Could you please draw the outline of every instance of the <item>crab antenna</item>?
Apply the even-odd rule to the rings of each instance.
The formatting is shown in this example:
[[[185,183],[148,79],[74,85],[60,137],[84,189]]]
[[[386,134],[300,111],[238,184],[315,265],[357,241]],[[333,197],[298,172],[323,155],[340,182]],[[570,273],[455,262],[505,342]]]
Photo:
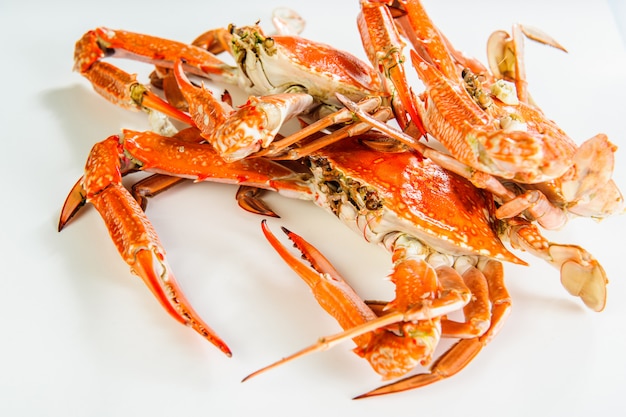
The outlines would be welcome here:
[[[248,375],[241,381],[244,382],[264,372],[311,353],[327,350],[348,339],[354,338],[364,334],[381,328],[385,326],[400,322],[405,319],[405,314],[399,311],[395,311],[373,320],[364,323],[339,333],[330,336],[322,337],[315,343],[293,354],[283,358]]]

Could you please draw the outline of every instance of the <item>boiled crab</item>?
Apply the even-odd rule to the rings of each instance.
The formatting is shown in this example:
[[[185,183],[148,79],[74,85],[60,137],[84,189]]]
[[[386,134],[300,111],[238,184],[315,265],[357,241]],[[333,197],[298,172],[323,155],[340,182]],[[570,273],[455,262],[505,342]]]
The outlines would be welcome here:
[[[290,147],[318,130],[353,120],[353,115],[341,107],[337,93],[359,103],[359,118],[377,128],[384,125],[388,134],[421,152],[425,150],[441,165],[471,179],[475,185],[486,188],[499,198],[498,218],[509,218],[521,215],[552,230],[566,223],[568,213],[601,218],[623,209],[623,197],[612,179],[614,146],[601,133],[579,147],[530,100],[525,81],[522,51],[522,34],[556,47],[561,46],[545,34],[516,25],[512,37],[497,31],[489,42],[491,72],[477,60],[466,57],[456,50],[431,21],[419,1],[378,2],[362,0],[358,24],[366,52],[375,70],[348,53],[292,35],[266,36],[258,25],[238,28],[234,26],[212,30],[200,36],[190,45],[125,31],[100,28],[87,32],[76,44],[75,66],[103,96],[124,107],[157,110],[198,127],[204,137],[227,160],[237,160],[252,155],[282,155],[287,148],[287,158],[295,159],[332,141],[367,130],[363,123],[341,129],[323,142],[302,149]],[[156,64],[169,92],[169,103],[162,100],[132,76],[101,59],[110,56],[130,57]],[[247,103],[235,110],[227,100],[219,100],[208,89],[194,86],[188,74],[239,86],[252,95]],[[411,56],[414,66],[427,89],[419,98],[414,97],[404,72],[403,41],[397,26],[412,45]],[[316,122],[279,142],[274,142],[277,132],[289,118],[310,113]],[[451,156],[426,147],[415,139],[428,133],[445,145]],[[392,117],[387,104],[393,107],[393,117],[409,135],[397,131],[383,123]],[[215,55],[226,50],[234,57],[236,65],[230,66]],[[296,14],[277,22],[299,22]],[[182,106],[189,114],[178,110],[175,105]],[[289,24],[276,24],[281,29]]]
[[[503,282],[500,260],[523,263],[505,248],[497,234],[491,197],[460,177],[446,171],[428,159],[410,151],[382,152],[380,143],[390,140],[377,134],[345,140],[329,146],[307,158],[311,174],[295,172],[280,164],[263,158],[226,162],[211,148],[203,144],[198,130],[190,128],[173,137],[166,137],[153,132],[124,131],[95,145],[89,157],[83,179],[77,183],[66,202],[60,224],[62,228],[82,204],[89,201],[99,211],[120,253],[133,272],[140,276],[171,316],[192,328],[228,355],[230,350],[193,309],[178,286],[157,236],[140,205],[121,183],[122,174],[138,170],[189,178],[199,181],[217,181],[277,191],[291,197],[309,199],[337,216],[369,241],[379,243],[392,253],[395,268],[391,276],[396,286],[396,299],[387,305],[388,313],[379,318],[350,290],[319,288],[318,301],[329,309],[359,345],[358,353],[367,358],[375,369],[388,378],[400,376],[419,364],[428,364],[441,335],[465,338],[439,360],[431,373],[403,380],[374,393],[393,392],[427,384],[452,374],[463,368],[497,332],[510,304]],[[519,228],[508,227],[502,232],[560,268],[564,282],[576,283],[576,294],[594,309],[601,309],[604,304],[606,278],[601,266],[589,253],[577,246],[553,244],[543,239],[531,225],[520,220]],[[326,281],[326,276],[337,277],[330,265],[300,243],[321,274],[303,272],[309,280]],[[454,323],[445,316],[460,309],[467,315],[466,323]]]
[[[305,281],[322,307],[337,319],[345,331],[336,335],[320,338],[317,343],[252,374],[246,379],[305,354],[329,348],[350,337],[358,345],[354,352],[367,359],[375,370],[387,380],[402,376],[418,365],[429,365],[440,336],[462,339],[439,358],[427,373],[410,376],[362,395],[358,398],[417,388],[451,376],[464,368],[497,333],[509,312],[511,301],[505,286],[501,261],[523,262],[504,249],[498,236],[510,239],[514,247],[522,248],[547,261],[561,271],[562,282],[571,293],[580,297],[591,308],[601,310],[604,305],[606,277],[601,265],[586,251],[578,246],[557,244],[546,240],[535,226],[521,218],[503,224],[496,220],[490,195],[482,193],[462,178],[443,169],[430,160],[411,152],[381,153],[377,145],[373,151],[370,136],[333,144],[310,157],[315,202],[334,214],[367,240],[385,247],[393,256],[393,270],[389,277],[396,287],[396,298],[381,308],[363,303],[341,276],[317,250],[293,232],[283,229],[315,270],[308,269],[286,250],[264,224],[264,234],[281,256]],[[447,315],[462,308],[464,322],[453,321]]]
[[[612,178],[615,147],[604,134],[598,134],[579,146],[553,121],[546,117],[530,97],[525,77],[523,54],[524,37],[564,50],[561,45],[542,31],[516,24],[511,35],[503,31],[495,32],[488,41],[489,70],[477,60],[466,56],[457,50],[431,20],[419,0],[402,0],[385,2],[363,1],[359,24],[364,45],[372,62],[387,67],[401,66],[405,59],[399,52],[406,46],[400,33],[410,42],[411,61],[426,89],[415,101],[421,127],[446,147],[452,157],[430,153],[442,165],[472,180],[476,185],[490,190],[501,202],[497,217],[508,218],[523,215],[547,228],[556,229],[564,225],[568,214],[601,218],[624,210],[624,198]],[[410,137],[371,119],[372,126],[386,128],[387,133],[406,143],[412,142]],[[388,77],[394,82],[404,83],[400,76]],[[396,51],[395,55],[381,54],[380,51]],[[362,121],[370,119],[368,115],[361,114]],[[425,147],[418,145],[420,152]]]
[[[360,106],[378,120],[387,120],[393,116],[388,108],[379,110],[387,95],[378,73],[364,62],[352,55],[332,47],[290,34],[266,36],[259,25],[240,27],[231,26],[205,32],[189,45],[152,36],[105,28],[98,28],[88,32],[77,42],[75,52],[75,69],[88,79],[96,91],[113,103],[127,108],[161,112],[200,129],[203,138],[215,148],[226,161],[240,160],[252,154],[275,153],[329,126],[352,121],[353,115],[344,109],[336,97],[337,92],[357,101],[363,100]],[[103,60],[110,57],[124,57],[152,63],[158,66],[152,81],[165,88],[169,100],[164,101],[133,76]],[[194,83],[192,76],[227,85],[237,86],[250,95],[248,102],[234,109],[230,100],[219,98],[209,89]],[[309,114],[316,122],[277,143],[273,143],[277,133],[290,118]],[[232,66],[218,58],[217,54],[228,50],[237,64]],[[397,115],[416,114],[414,109],[404,110],[400,102],[393,100]],[[277,28],[284,31],[285,22],[293,24],[297,14],[285,19],[278,19]],[[402,97],[409,93],[405,83]],[[354,133],[342,132],[340,137]],[[369,129],[362,123],[361,129]],[[299,158],[300,152],[291,158]]]
[[[284,120],[322,99],[303,92],[258,97],[234,113],[225,102],[217,100],[207,90],[191,84],[186,73],[234,81],[237,73],[203,49],[124,32],[100,29],[87,34],[77,45],[76,66],[103,93],[123,105],[161,111],[195,127],[169,137],[157,133],[125,131],[96,145],[90,154],[84,177],[76,184],[63,209],[60,225],[61,229],[83,203],[90,202],[99,210],[124,260],[143,279],[171,316],[191,327],[230,356],[230,349],[191,307],[176,282],[157,237],[140,205],[121,184],[121,176],[137,169],[172,176],[247,185],[312,199],[352,225],[369,239],[380,243],[392,252],[396,266],[393,276],[398,288],[395,301],[389,304],[390,313],[378,318],[376,313],[348,313],[349,320],[337,317],[348,330],[347,337],[356,337],[360,353],[385,375],[395,378],[419,363],[428,363],[441,334],[465,338],[438,361],[431,372],[384,388],[387,393],[429,383],[460,370],[467,363],[459,357],[472,358],[497,331],[508,310],[509,301],[504,288],[498,260],[520,261],[504,248],[495,229],[491,196],[476,190],[470,183],[445,171],[429,159],[409,151],[393,152],[382,151],[379,138],[369,139],[369,147],[354,139],[318,150],[309,147],[313,176],[297,174],[284,166],[263,158],[244,159],[267,142],[256,135],[252,141],[232,140],[230,122],[242,128],[250,124],[271,139]],[[531,223],[516,216],[502,228],[513,244],[529,250],[560,268],[565,287],[596,311],[604,307],[606,278],[599,263],[581,247],[548,243]],[[137,53],[160,66],[169,66],[189,108],[189,115],[149,91],[131,76],[100,60],[105,54]],[[349,120],[356,112],[370,124],[373,120],[362,111],[374,112],[375,120],[387,120],[390,113],[378,112],[378,100],[362,100],[365,94],[354,96],[338,95],[340,101],[349,104],[349,108],[315,122],[295,135],[295,142],[337,121]],[[461,199],[451,207],[455,212],[444,217],[404,198],[427,194],[431,205]],[[280,115],[272,129],[266,129],[267,122],[256,118],[259,102],[278,104]],[[223,49],[224,36],[236,34],[233,28],[229,31],[217,31],[200,38],[211,48]],[[325,274],[333,270],[294,235],[290,235]],[[454,324],[446,315],[461,309],[469,316],[466,323]],[[389,89],[385,80],[379,90],[375,73],[362,66],[375,87],[367,92]],[[381,355],[374,353],[391,349],[396,351],[393,362],[379,362]],[[465,197],[449,188],[436,189],[448,181],[464,190]],[[318,174],[326,165],[333,174],[331,182]],[[413,121],[416,117],[398,103],[395,115],[408,113]],[[354,298],[348,289],[337,304]],[[390,67],[384,70],[395,79],[403,78]],[[327,136],[319,135],[312,138],[328,144]],[[342,87],[327,87],[335,93],[346,92]],[[409,138],[405,144],[416,148],[415,138]],[[407,349],[407,343],[421,345],[417,350]],[[353,135],[359,129],[341,132],[343,136]],[[401,177],[407,166],[412,167],[407,178]],[[479,284],[470,283],[469,275],[478,277]],[[387,167],[374,173],[370,168],[374,166]],[[347,195],[337,194],[337,183]],[[163,122],[161,132],[172,128]],[[343,152],[351,157],[334,159]],[[468,218],[480,227],[465,224]],[[363,165],[367,158],[372,158],[370,166]],[[357,311],[368,311],[361,303]],[[355,108],[351,99],[361,100]],[[157,49],[143,47],[157,43]],[[340,66],[353,61],[343,59]],[[448,226],[459,223],[451,232]],[[413,337],[404,338],[404,330]],[[262,37],[265,46],[270,38]],[[381,337],[370,334],[374,329]]]

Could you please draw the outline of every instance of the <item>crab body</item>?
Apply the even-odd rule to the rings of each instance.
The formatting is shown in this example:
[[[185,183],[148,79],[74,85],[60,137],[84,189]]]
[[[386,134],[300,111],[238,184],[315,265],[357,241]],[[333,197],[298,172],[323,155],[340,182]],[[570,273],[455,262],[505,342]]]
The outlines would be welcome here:
[[[569,214],[599,218],[624,211],[624,200],[620,190],[611,179],[616,148],[604,134],[598,134],[578,146],[554,121],[549,119],[529,95],[524,68],[523,37],[563,50],[561,45],[542,31],[516,24],[510,35],[502,31],[495,32],[488,41],[489,67],[459,52],[432,21],[419,0],[394,2],[392,6],[379,2],[363,0],[359,22],[366,49],[377,51],[402,51],[405,46],[404,39],[409,42],[410,60],[425,88],[413,101],[417,116],[411,118],[423,134],[428,134],[443,144],[449,154],[441,155],[421,144],[412,145],[421,152],[427,152],[442,165],[468,178],[476,185],[487,189],[496,196],[500,205],[496,216],[503,219],[521,215],[549,229],[558,229],[566,223]],[[385,66],[394,69],[395,73],[389,72],[390,82],[403,85],[406,79],[396,68],[408,60],[396,52],[397,57]],[[411,144],[411,136],[388,128],[387,133],[407,144]],[[385,62],[389,54],[382,56],[369,53],[372,63]],[[361,120],[368,120],[369,116],[360,114]],[[371,121],[372,126],[380,128],[376,121]]]
[[[507,104],[488,111],[480,107],[478,90],[470,92],[457,64],[463,62],[475,70],[481,66],[453,51],[447,41],[423,15],[420,2],[400,2],[400,23],[405,15],[417,17],[412,26],[437,36],[429,43],[423,39],[416,44],[415,60],[428,89],[416,103],[402,71],[399,39],[391,9],[383,2],[363,2],[359,27],[374,68],[334,48],[291,35],[266,37],[257,26],[211,30],[189,45],[144,35],[99,28],[86,34],[76,44],[75,66],[110,102],[144,110],[154,116],[162,113],[191,127],[177,132],[166,118],[154,133],[125,130],[93,146],[83,176],[70,192],[62,211],[58,229],[62,229],[84,203],[90,203],[98,210],[124,261],[144,282],[171,316],[193,329],[229,356],[231,350],[194,310],[180,289],[138,195],[131,194],[122,184],[122,176],[139,170],[153,173],[146,195],[158,193],[183,178],[252,187],[312,201],[337,217],[369,241],[381,245],[392,254],[393,266],[390,277],[396,289],[395,298],[379,307],[364,302],[317,250],[293,232],[285,231],[313,268],[302,264],[280,244],[264,222],[262,231],[281,257],[305,280],[324,309],[336,318],[344,332],[324,339],[294,356],[327,348],[348,338],[356,343],[355,351],[386,379],[401,377],[418,365],[431,366],[428,372],[406,378],[366,394],[375,395],[419,387],[448,377],[464,368],[498,332],[512,305],[505,286],[501,261],[522,263],[502,242],[508,240],[512,248],[526,250],[556,267],[567,290],[595,311],[604,309],[607,279],[600,264],[581,247],[548,242],[532,221],[539,211],[526,191],[542,191],[550,209],[559,201],[558,211],[570,203],[599,195],[600,181],[610,185],[610,171],[593,165],[594,154],[611,161],[613,147],[601,137],[578,149],[532,107]],[[109,56],[129,56],[155,64],[165,91],[165,100],[130,75],[102,60]],[[218,99],[211,90],[196,84],[194,76],[241,86],[251,96],[245,104],[235,108],[228,99]],[[311,115],[311,123],[289,137],[273,141],[286,120],[304,114]],[[435,151],[417,139],[414,126],[420,135],[431,132],[448,145],[452,155]],[[274,214],[248,192],[239,194],[240,204],[251,212]],[[283,149],[295,150],[290,159],[301,159],[304,171],[276,161]],[[461,339],[433,363],[435,351],[442,336]],[[557,144],[521,132],[544,129],[557,136]],[[311,111],[316,107],[333,108],[347,106],[324,117]],[[227,50],[233,55],[237,66],[228,65],[216,56]],[[481,165],[472,165],[463,155],[474,150]],[[623,201],[616,187],[606,187],[607,195]],[[512,169],[510,174],[482,172],[494,167]],[[386,122],[392,116],[405,131],[392,128]],[[555,186],[523,185],[536,179]],[[506,117],[512,123],[511,134],[501,125]],[[347,123],[327,135],[327,127]],[[590,200],[589,212],[602,204]],[[463,113],[459,121],[447,116],[453,113]],[[364,134],[373,126],[381,132]],[[459,322],[451,318],[455,313],[463,317]],[[393,110],[379,104],[388,100]]]
[[[381,153],[353,140],[345,140],[327,147],[321,152],[310,157],[316,204],[329,210],[369,240],[379,243],[389,234],[402,233],[415,237],[434,250],[455,255],[480,255],[508,261],[515,261],[515,257],[503,246],[495,231],[494,207],[489,195],[476,188],[467,181],[443,169],[427,158],[412,152]]]
[[[240,160],[270,145],[286,121],[298,115],[305,115],[315,110],[322,115],[335,112],[341,105],[334,94],[339,93],[358,101],[381,91],[379,74],[367,64],[354,56],[325,44],[311,41],[291,34],[271,37],[265,35],[259,26],[231,27],[212,30],[201,35],[189,45],[152,36],[104,28],[98,28],[88,32],[77,42],[75,52],[75,68],[91,82],[95,90],[110,101],[127,108],[141,109],[149,112],[158,111],[199,128],[203,137],[214,146],[225,160]],[[158,65],[152,82],[164,88],[167,101],[163,101],[146,86],[138,82],[135,77],[104,61],[108,57],[130,58]],[[197,77],[240,87],[250,96],[247,102],[237,108],[232,106],[232,102],[216,97],[212,91],[203,85],[199,87],[188,77]],[[216,54],[229,51],[235,60],[235,67],[218,58]]]
[[[297,36],[277,36],[267,37],[258,25],[232,29],[230,43],[231,53],[238,65],[238,85],[249,93],[261,96],[289,92],[303,92],[312,96],[317,104],[321,103],[338,108],[342,106],[334,93],[338,92],[358,101],[369,95],[374,95],[380,91],[380,83],[378,75],[372,68],[352,55],[322,43],[316,42]]]

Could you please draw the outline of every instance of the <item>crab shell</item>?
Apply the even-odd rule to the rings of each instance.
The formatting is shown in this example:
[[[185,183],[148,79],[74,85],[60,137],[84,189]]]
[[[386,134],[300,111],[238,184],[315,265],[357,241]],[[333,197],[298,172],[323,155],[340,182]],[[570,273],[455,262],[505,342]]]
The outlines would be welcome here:
[[[380,152],[364,144],[362,140],[352,138],[341,141],[324,149],[324,153],[310,157],[314,176],[316,203],[325,208],[353,227],[369,241],[383,243],[386,236],[399,232],[416,238],[428,247],[437,252],[454,256],[477,255],[520,264],[526,264],[505,247],[497,234],[493,200],[490,195],[475,187],[465,179],[442,168],[430,160],[414,152]]]
[[[240,69],[239,74],[239,86],[251,94],[263,95],[290,92],[306,92],[321,102],[338,107],[342,107],[335,95],[336,91],[356,101],[370,94],[375,94],[380,91],[380,81],[378,73],[369,65],[353,56],[323,43],[313,42],[297,36],[280,36],[266,37],[259,26],[247,26],[239,28],[231,28],[231,52]],[[293,80],[298,80],[296,85]]]

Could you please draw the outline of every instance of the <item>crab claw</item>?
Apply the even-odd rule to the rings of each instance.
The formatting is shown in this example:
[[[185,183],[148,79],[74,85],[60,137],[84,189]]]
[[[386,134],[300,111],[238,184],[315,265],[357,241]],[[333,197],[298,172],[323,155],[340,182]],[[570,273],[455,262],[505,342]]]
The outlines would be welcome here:
[[[85,201],[94,205],[102,217],[113,240],[120,254],[132,271],[142,279],[168,313],[181,323],[192,328],[230,357],[232,353],[226,344],[200,317],[193,309],[181,290],[165,259],[165,252],[160,243],[156,233],[139,204],[121,183],[121,167],[126,164],[124,153],[120,146],[120,137],[112,136],[95,145],[91,152],[85,168],[85,176],[73,188],[62,210],[59,228],[63,227],[71,217]]]
[[[388,7],[381,2],[361,2],[361,10],[357,22],[364,48],[370,61],[389,81],[386,85],[389,94],[392,98],[392,105],[398,122],[403,130],[408,127],[409,123],[404,114],[408,114],[414,127],[421,136],[426,136],[427,132],[416,108],[415,98],[409,85],[404,69],[402,51],[404,44],[398,32],[392,15]]]
[[[465,309],[466,316],[472,316],[471,310],[480,310],[481,306],[491,310],[474,316],[478,318],[486,313],[486,329],[481,325],[468,333],[461,329],[469,329],[475,321],[470,319],[466,324],[459,326],[457,322],[452,322],[447,319],[442,321],[442,328],[444,337],[462,337],[459,341],[453,345],[434,362],[428,372],[411,375],[369,391],[354,398],[359,399],[375,396],[401,392],[426,386],[450,377],[467,367],[483,348],[495,338],[510,314],[511,302],[510,296],[504,284],[503,266],[500,262],[489,260],[480,261],[479,269],[471,268],[465,270],[464,279],[468,282],[477,278],[484,279],[489,292],[481,297],[475,285],[470,285],[472,289],[472,300]],[[479,300],[485,296],[489,297],[488,300]]]
[[[502,30],[492,33],[487,42],[487,54],[489,67],[492,73],[496,78],[500,78],[515,82],[519,99],[527,102],[529,98],[526,86],[526,76],[523,62],[524,36],[536,42],[556,48],[566,52],[568,51],[553,38],[544,32],[537,28],[525,25],[515,24],[512,29],[512,35]]]
[[[235,111],[227,104],[214,97],[211,91],[204,87],[197,87],[188,78],[184,72],[182,61],[178,61],[174,66],[174,75],[183,95],[188,103],[191,117],[195,126],[200,130],[202,135],[220,154],[224,159],[230,162],[240,160],[257,151],[268,146],[274,139],[284,122],[310,108],[313,103],[313,97],[305,93],[279,94],[269,95],[260,97],[250,96],[247,102]]]
[[[351,338],[357,346],[354,350],[356,354],[367,359],[373,369],[386,379],[398,377],[407,373],[420,363],[428,363],[437,345],[441,331],[436,317],[454,311],[467,302],[467,299],[450,298],[439,303],[405,303],[403,295],[387,306],[392,309],[379,318],[374,312],[355,292],[330,263],[319,251],[300,236],[284,228],[283,230],[309,263],[312,269],[301,262],[283,246],[267,227],[267,223],[263,220],[262,225],[264,235],[277,252],[298,275],[308,284],[321,307],[335,318],[344,330],[336,334],[320,338],[316,343],[256,371],[244,378],[245,381],[264,372],[308,354],[329,349]],[[402,280],[406,278],[415,280],[418,276],[437,285],[436,272],[424,262],[414,263],[409,260],[409,265],[398,272],[396,278]],[[397,286],[403,287],[404,282]]]
[[[83,176],[76,183],[66,198],[60,216],[58,226],[59,233],[67,224],[80,210],[86,203],[86,198],[85,191],[82,185],[83,181]]]
[[[443,331],[451,337],[469,337],[471,341],[464,341],[444,354],[444,358],[438,360],[429,373],[409,377],[357,398],[401,391],[426,385],[445,378],[463,369],[494,336],[507,314],[510,303],[502,281],[502,268],[500,262],[488,261],[486,269],[489,280],[473,266],[459,266],[459,270],[446,265],[442,258],[433,259],[431,263],[415,256],[416,242],[403,235],[397,236],[393,245],[394,269],[390,277],[396,288],[396,298],[376,312],[360,299],[324,256],[314,247],[296,234],[283,227],[284,231],[310,264],[311,268],[303,264],[280,243],[263,220],[262,227],[266,238],[284,260],[309,286],[319,304],[338,321],[345,331],[320,338],[316,343],[277,361],[245,377],[244,381],[292,360],[314,352],[326,350],[350,338],[358,345],[353,352],[367,360],[374,370],[385,379],[402,377],[419,365],[429,365]],[[445,316],[462,308],[468,321],[464,323],[451,322]]]
[[[317,351],[325,350],[352,337],[356,344],[366,344],[372,337],[366,333],[371,330],[371,327],[361,332],[361,328],[376,319],[376,315],[343,279],[326,258],[315,248],[299,236],[285,228],[281,228],[302,252],[315,270],[308,267],[287,250],[267,226],[267,221],[263,220],[261,225],[264,235],[268,241],[286,263],[308,284],[320,305],[340,323],[343,327],[351,330],[337,335],[320,339],[319,343],[301,350],[254,372],[245,377],[242,382],[292,360]]]
[[[206,324],[192,308],[179,286],[166,261],[164,251],[156,245],[151,245],[151,247],[138,249],[134,261],[127,261],[131,267],[132,272],[139,276],[150,289],[166,311],[174,318],[182,324],[192,328],[228,356],[232,355],[230,350],[224,341],[216,335],[214,331]]]

